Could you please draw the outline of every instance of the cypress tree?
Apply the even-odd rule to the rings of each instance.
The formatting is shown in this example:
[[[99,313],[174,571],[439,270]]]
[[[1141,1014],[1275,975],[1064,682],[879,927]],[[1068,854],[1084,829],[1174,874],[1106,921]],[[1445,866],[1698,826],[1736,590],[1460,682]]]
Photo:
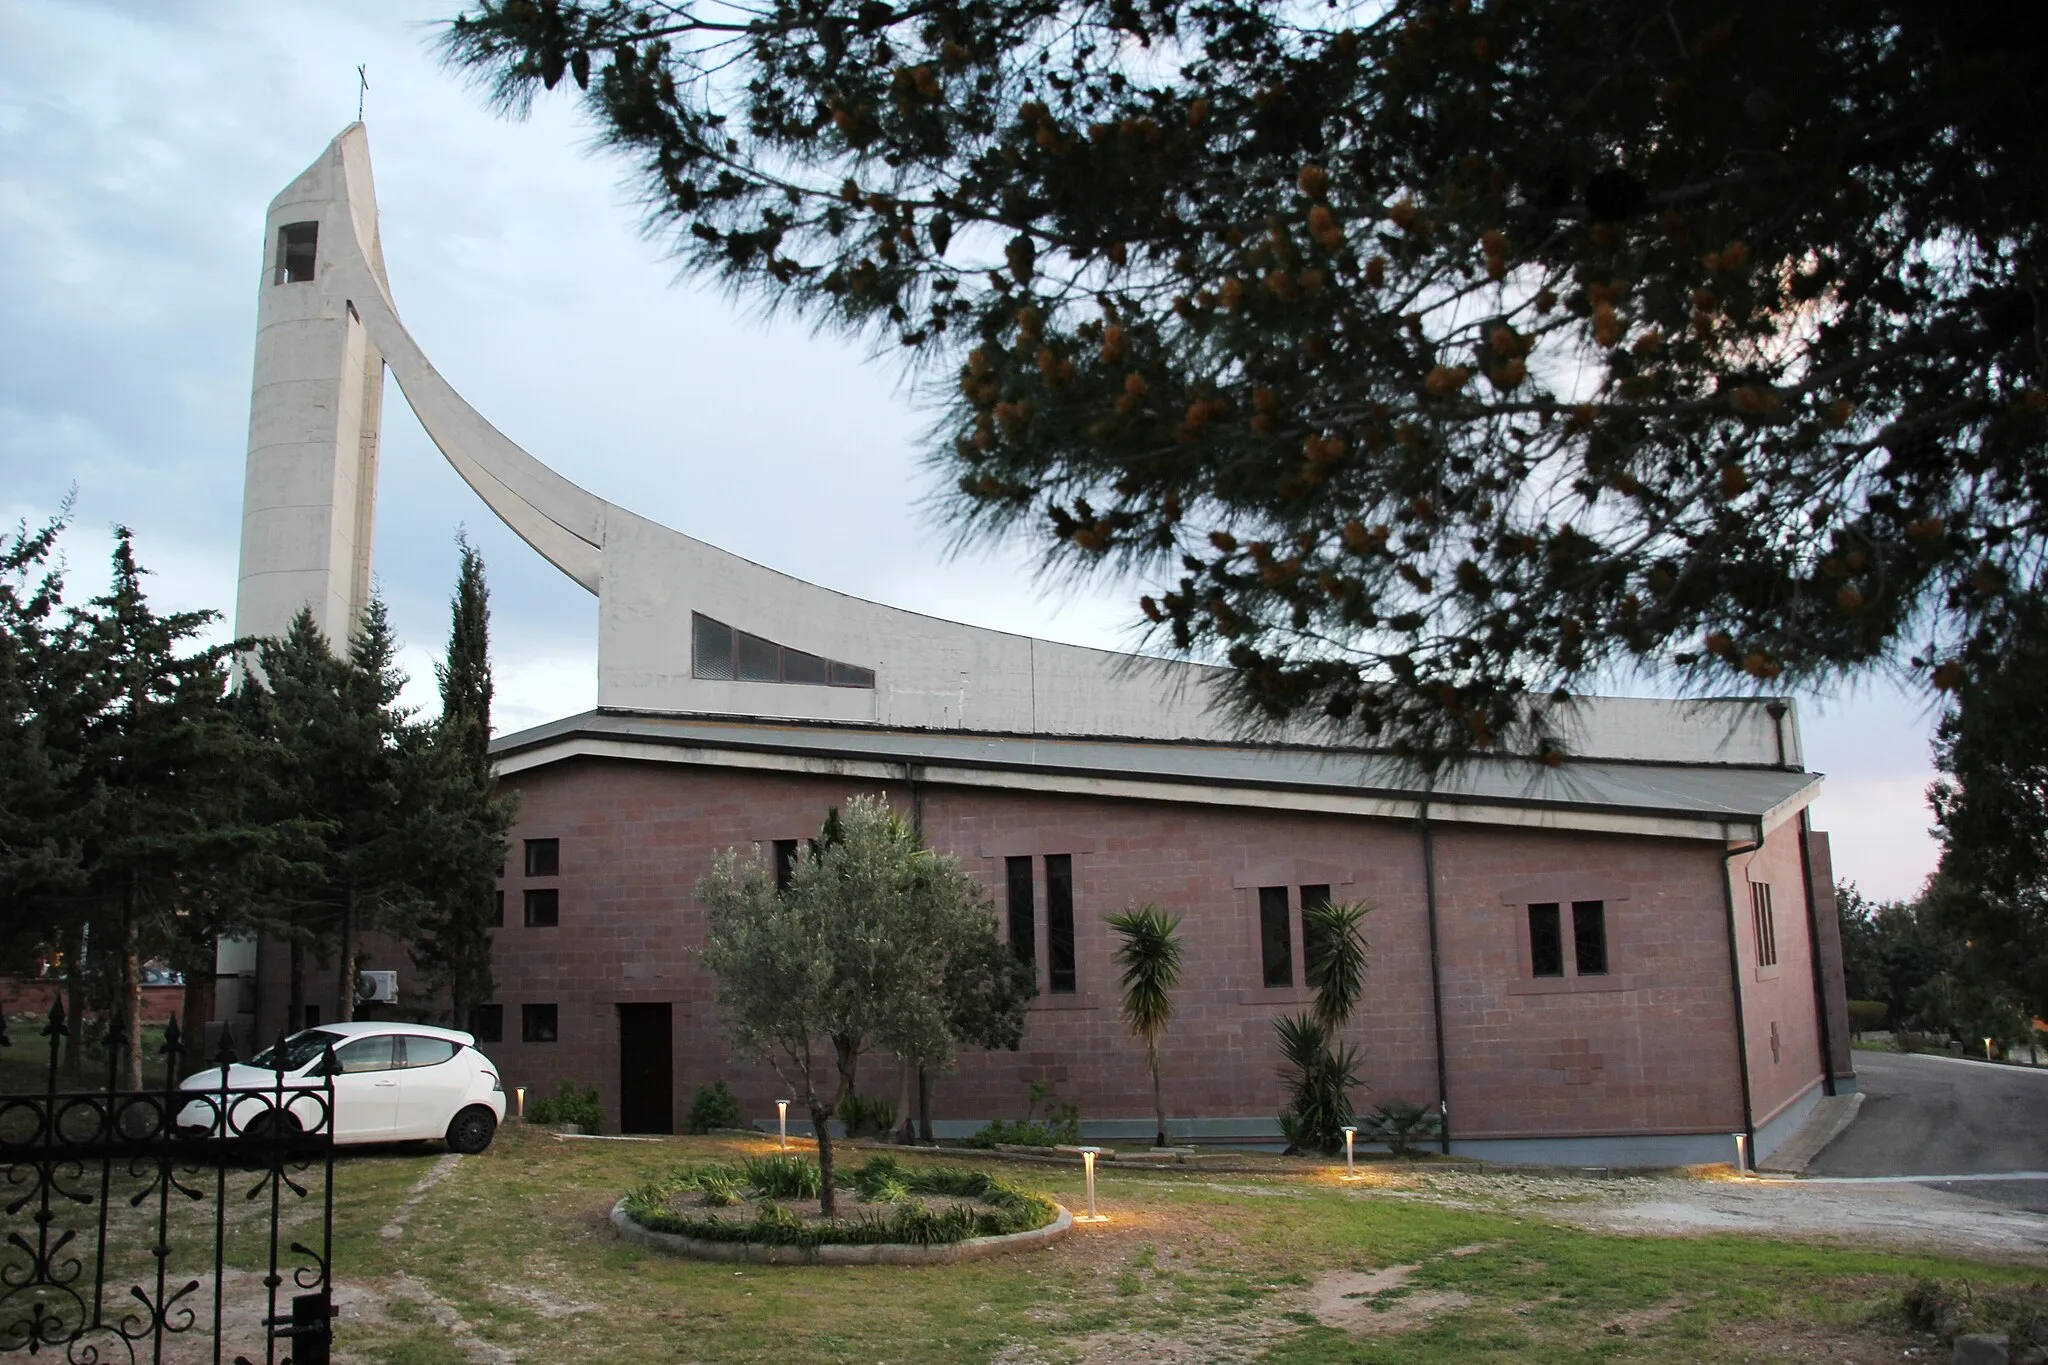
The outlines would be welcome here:
[[[461,565],[451,608],[451,626],[445,661],[437,669],[442,706],[432,739],[430,818],[424,822],[427,907],[410,948],[412,959],[431,990],[446,993],[453,1024],[464,1028],[474,1009],[494,994],[491,956],[497,880],[503,868],[515,800],[498,793],[489,752],[493,685],[489,655],[489,600],[483,560],[467,539],[459,539]]]

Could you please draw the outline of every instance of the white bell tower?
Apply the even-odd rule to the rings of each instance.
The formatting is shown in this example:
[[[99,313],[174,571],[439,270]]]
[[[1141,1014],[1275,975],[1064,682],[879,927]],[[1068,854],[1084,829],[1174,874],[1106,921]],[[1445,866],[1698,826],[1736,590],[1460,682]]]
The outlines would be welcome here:
[[[342,652],[368,602],[385,359],[369,338],[355,305],[322,278],[341,258],[363,257],[381,285],[384,279],[365,128],[360,122],[346,129],[322,156],[271,202],[265,226],[234,632],[240,637],[282,635],[300,608],[307,607],[334,649]]]

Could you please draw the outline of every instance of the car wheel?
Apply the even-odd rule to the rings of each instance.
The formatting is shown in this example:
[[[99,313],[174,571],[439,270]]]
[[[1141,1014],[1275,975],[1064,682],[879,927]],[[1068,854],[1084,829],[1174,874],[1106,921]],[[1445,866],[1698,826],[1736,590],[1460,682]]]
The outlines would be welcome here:
[[[478,1154],[489,1148],[498,1122],[490,1110],[482,1106],[471,1106],[460,1111],[451,1122],[446,1135],[448,1146],[455,1152],[466,1155]]]

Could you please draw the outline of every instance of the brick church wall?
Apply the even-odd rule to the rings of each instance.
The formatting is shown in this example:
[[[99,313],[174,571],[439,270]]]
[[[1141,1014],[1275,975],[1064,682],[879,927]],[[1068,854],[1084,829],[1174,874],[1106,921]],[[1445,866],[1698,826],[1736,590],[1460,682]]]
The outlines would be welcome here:
[[[1366,1065],[1366,1106],[1390,1098],[1437,1099],[1422,833],[1416,823],[1257,809],[1160,804],[895,784],[888,793],[905,810],[917,806],[928,840],[982,879],[1002,916],[1006,856],[1034,857],[1044,987],[1044,853],[1070,854],[1075,870],[1077,993],[1039,996],[1019,1052],[963,1055],[956,1073],[934,1079],[933,1118],[978,1121],[1023,1113],[1028,1083],[1042,1079],[1092,1120],[1148,1118],[1151,1094],[1142,1049],[1120,1024],[1107,914],[1149,900],[1185,917],[1186,966],[1162,1060],[1170,1115],[1270,1119],[1282,1101],[1270,1020],[1306,1006],[1307,991],[1263,986],[1258,935],[1258,887],[1330,884],[1335,899],[1371,901],[1369,988],[1350,1035]],[[1434,825],[1446,1054],[1453,1130],[1459,1138],[1730,1132],[1742,1129],[1720,850],[1704,842],[1441,824]],[[677,1124],[694,1086],[725,1078],[750,1117],[770,1117],[780,1087],[766,1067],[732,1061],[716,1029],[713,980],[691,959],[703,931],[692,889],[719,849],[811,835],[829,808],[876,784],[804,775],[580,759],[511,777],[522,798],[496,960],[506,1039],[487,1046],[513,1084],[545,1091],[560,1077],[596,1084],[617,1119],[618,1004],[667,1001],[674,1007]],[[1738,941],[1751,921],[1741,880],[1752,868],[1774,886],[1780,951],[1776,972],[1754,968],[1754,945],[1744,945],[1746,1020],[1758,1120],[1792,1101],[1820,1075],[1795,824],[1784,825],[1751,859],[1736,858]],[[1611,969],[1605,980],[1538,981],[1529,974],[1527,904],[1599,899],[1605,904]],[[560,890],[559,926],[524,928],[518,908],[528,885]],[[560,839],[560,875],[526,879],[517,849],[528,838]],[[558,1042],[519,1042],[521,1005],[546,1002],[558,1008]],[[894,1098],[897,1076],[888,1058],[869,1060],[862,1092]],[[1295,981],[1300,982],[1299,910],[1291,897]]]

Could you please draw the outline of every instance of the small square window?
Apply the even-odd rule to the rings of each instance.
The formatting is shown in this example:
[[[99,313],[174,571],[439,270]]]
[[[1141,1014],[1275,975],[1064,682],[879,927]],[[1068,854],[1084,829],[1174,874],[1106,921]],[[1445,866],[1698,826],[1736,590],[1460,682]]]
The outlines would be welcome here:
[[[559,891],[554,888],[529,888],[523,892],[524,912],[524,922],[527,927],[552,927],[558,925],[559,913]]]
[[[486,1004],[473,1007],[469,1015],[468,1030],[478,1043],[495,1043],[503,1041],[504,1007],[500,1004]]]
[[[493,909],[489,922],[489,926],[494,928],[503,927],[505,895],[503,890],[499,889],[493,892]]]
[[[1572,904],[1575,971],[1580,977],[1605,975],[1608,970],[1608,948],[1604,917],[1604,901],[1576,901]]]
[[[1528,913],[1532,975],[1539,978],[1556,978],[1565,976],[1560,906],[1556,903],[1541,903],[1528,906]]]
[[[525,875],[532,877],[553,877],[559,875],[559,839],[526,839],[524,863]]]
[[[280,229],[274,283],[279,284],[313,281],[315,275],[318,228],[317,221],[283,225]]]
[[[526,1004],[521,1006],[521,1038],[524,1043],[552,1043],[558,1041],[557,1018],[557,1006],[553,1004]]]

